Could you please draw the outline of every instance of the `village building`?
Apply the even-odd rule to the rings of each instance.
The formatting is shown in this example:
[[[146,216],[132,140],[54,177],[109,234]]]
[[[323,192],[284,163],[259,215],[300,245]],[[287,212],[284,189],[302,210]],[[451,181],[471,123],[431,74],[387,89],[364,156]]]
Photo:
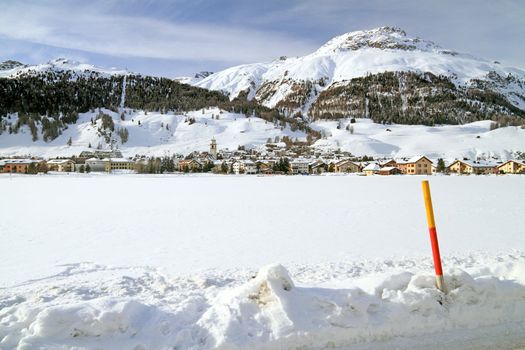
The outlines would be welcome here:
[[[183,172],[197,172],[202,170],[203,168],[203,164],[199,161],[195,159],[184,159],[179,161],[178,166],[177,164],[178,171]]]
[[[309,170],[310,174],[321,174],[327,171],[328,167],[328,165],[323,161],[321,160],[317,160],[312,162],[309,164]]]
[[[363,173],[368,176],[370,176],[379,173],[379,172],[381,168],[377,163],[371,163],[364,167],[363,169]]]
[[[402,173],[400,169],[396,167],[391,166],[387,166],[379,169],[378,174],[381,175],[397,175]]]
[[[525,163],[514,160],[509,160],[498,166],[497,167],[497,173],[504,174],[516,174],[525,173]]]
[[[131,160],[124,158],[106,158],[105,169],[106,173],[107,172],[126,170],[134,170],[135,166],[135,162]]]
[[[308,174],[309,172],[309,161],[302,159],[297,159],[290,162],[291,172],[291,173],[295,175],[300,174]]]
[[[334,164],[334,171],[338,173],[352,173],[359,172],[362,170],[361,169],[360,165],[353,162],[349,160],[340,160]]]
[[[380,162],[379,161],[379,165],[383,168],[384,167],[397,167],[397,162],[393,159],[389,159],[391,160],[387,160]]]
[[[97,158],[101,159],[108,158],[122,158],[123,156],[120,150],[95,150],[91,151],[82,151],[79,156],[81,158]]]
[[[232,169],[234,174],[244,174],[244,163],[241,161],[235,161],[232,165]]]
[[[75,163],[73,160],[69,159],[52,159],[47,161],[48,170],[50,171],[63,172],[74,172],[75,170]]]
[[[102,172],[106,171],[106,165],[109,161],[106,159],[101,159],[93,157],[94,158],[90,158],[85,161],[85,165],[86,169],[89,166],[90,171],[97,172]]]
[[[494,164],[482,162],[478,162],[463,160],[456,160],[447,167],[447,171],[451,173],[462,174],[474,174],[478,175],[487,174],[493,174],[497,172],[497,168]]]
[[[433,164],[431,160],[425,156],[416,156],[406,160],[396,160],[396,167],[400,169],[403,174],[414,175],[432,175],[432,164]]]
[[[257,174],[257,167],[256,163],[251,160],[245,160],[244,163],[244,168],[245,174]]]
[[[37,167],[41,163],[46,163],[42,160],[26,159],[5,159],[0,161],[0,167],[2,168],[2,172],[7,173],[28,173],[31,165]]]
[[[275,162],[274,161],[264,160],[258,160],[260,161],[256,161],[256,168],[258,169],[258,173],[265,174],[273,174],[273,166]]]

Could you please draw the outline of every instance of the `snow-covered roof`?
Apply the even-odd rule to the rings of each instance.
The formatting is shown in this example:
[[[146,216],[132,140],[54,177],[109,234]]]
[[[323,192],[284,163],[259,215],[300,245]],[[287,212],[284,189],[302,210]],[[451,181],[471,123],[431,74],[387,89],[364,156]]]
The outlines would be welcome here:
[[[377,171],[381,169],[380,166],[376,163],[371,163],[369,164],[362,170],[367,171]]]
[[[414,156],[407,160],[401,159],[400,160],[396,160],[396,163],[401,164],[408,164],[415,163],[420,160],[420,159],[425,158],[431,161],[429,158],[423,155],[416,155],[418,156]]]
[[[109,161],[113,163],[133,163],[133,161],[125,158],[107,158],[108,160]]]
[[[496,163],[491,161],[481,161],[463,160],[457,160],[451,163],[452,164],[458,161],[463,163],[474,168],[490,168],[498,166],[499,164]]]
[[[74,162],[70,159],[52,159],[47,161],[48,164],[63,164],[71,162]]]
[[[36,163],[40,162],[40,160],[28,159],[2,159],[4,160],[0,160],[0,164],[1,166],[5,166],[7,164],[25,164]]]

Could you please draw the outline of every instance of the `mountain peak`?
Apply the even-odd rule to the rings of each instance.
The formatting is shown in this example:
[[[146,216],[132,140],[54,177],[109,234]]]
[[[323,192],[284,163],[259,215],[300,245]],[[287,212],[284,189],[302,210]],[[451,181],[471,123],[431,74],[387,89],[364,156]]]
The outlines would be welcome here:
[[[441,47],[430,41],[423,40],[417,37],[413,38],[407,37],[406,33],[403,29],[395,27],[384,26],[368,30],[364,30],[351,32],[333,38],[315,52],[319,54],[330,54],[330,53],[368,48],[383,49],[392,49],[410,51],[416,50],[425,51],[442,51]]]
[[[13,60],[7,60],[5,61],[0,63],[0,70],[8,70],[16,68],[26,66],[20,62]]]

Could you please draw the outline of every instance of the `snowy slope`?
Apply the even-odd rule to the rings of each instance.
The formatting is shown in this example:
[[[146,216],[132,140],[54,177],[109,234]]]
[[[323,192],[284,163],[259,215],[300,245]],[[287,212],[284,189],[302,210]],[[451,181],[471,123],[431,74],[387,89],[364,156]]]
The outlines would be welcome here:
[[[525,129],[518,127],[504,127],[490,131],[490,121],[483,121],[461,125],[437,126],[433,127],[417,125],[384,125],[374,123],[367,119],[357,119],[357,123],[351,124],[349,120],[333,121],[319,121],[312,123],[311,127],[322,132],[323,137],[313,145],[318,149],[348,151],[357,156],[410,157],[419,154],[424,154],[433,158],[453,159],[467,157],[471,159],[496,157],[503,160],[514,158],[516,152],[525,152]],[[112,134],[116,144],[125,156],[143,155],[188,154],[195,150],[200,151],[209,150],[209,144],[212,137],[216,138],[220,149],[228,148],[234,151],[240,144],[249,148],[263,149],[268,138],[287,136],[304,140],[306,135],[299,131],[293,132],[288,128],[282,130],[274,125],[256,117],[247,118],[243,115],[223,112],[216,108],[190,112],[183,115],[170,113],[165,114],[127,110],[124,121],[120,120],[120,114],[107,110],[103,111],[112,116],[115,124],[115,129],[126,128],[129,133],[129,141],[123,145],[116,133]],[[68,127],[56,140],[45,143],[40,135],[36,142],[32,142],[30,130],[27,126],[22,126],[18,134],[3,133],[0,137],[0,156],[30,155],[48,157],[77,155],[88,148],[89,143],[94,150],[99,144],[104,148],[110,147],[98,132],[101,122],[91,126],[91,118],[95,119],[98,112],[81,114],[77,123]],[[190,117],[196,120],[195,124],[190,125],[187,121]],[[352,125],[353,133],[346,129],[346,125]],[[71,136],[72,146],[66,145]],[[14,123],[17,117],[12,116],[10,121]],[[219,120],[215,119],[218,114]]]
[[[525,277],[524,236],[518,234],[525,223],[522,200],[525,193],[522,176],[432,177],[431,183],[448,293],[443,295],[433,285],[433,270],[420,183],[425,177],[387,177],[332,176],[298,177],[86,175],[29,176],[0,174],[0,188],[9,201],[0,201],[2,239],[0,274],[0,348],[5,349],[258,349],[347,349],[457,349],[519,349],[524,347]]]
[[[48,71],[60,72],[71,71],[78,74],[87,73],[96,73],[101,76],[122,75],[131,74],[126,70],[114,68],[105,68],[86,63],[82,63],[64,58],[57,58],[46,63],[34,65],[19,65],[12,67],[8,67],[8,69],[0,69],[0,78],[15,78],[21,75],[30,75]]]
[[[293,82],[309,81],[314,83],[323,82],[315,86],[317,93],[330,87],[331,84],[370,74],[389,72],[428,72],[449,77],[458,87],[470,85],[473,79],[479,79],[494,82],[489,76],[489,72],[494,72],[503,79],[511,75],[519,81],[507,82],[495,88],[503,94],[517,107],[525,110],[525,70],[502,66],[498,63],[443,49],[432,42],[416,38],[407,37],[405,32],[399,29],[387,27],[382,27],[370,30],[347,33],[331,40],[313,53],[302,57],[282,58],[271,62],[243,65],[223,70],[195,83],[196,86],[222,91],[234,98],[242,91],[249,91],[249,97],[255,97],[258,90],[265,84],[276,84],[280,87],[270,96],[261,96],[261,102],[271,108],[293,92]]]
[[[418,125],[385,125],[374,123],[367,119],[357,119],[356,124],[344,119],[340,121],[318,121],[311,124],[314,129],[321,131],[324,137],[316,142],[314,146],[321,149],[339,149],[349,151],[356,155],[369,155],[391,157],[409,157],[419,154],[424,154],[432,158],[459,159],[466,157],[471,159],[496,157],[502,159],[509,159],[513,157],[513,152],[525,150],[525,129],[520,127],[506,127],[490,130],[491,121],[482,121],[470,123],[463,125],[446,125],[433,127]],[[353,132],[346,130],[346,126],[353,128]],[[339,130],[338,125],[342,126]]]
[[[305,134],[299,131],[294,132],[287,128],[283,129],[256,117],[247,118],[244,114],[238,114],[221,111],[217,107],[183,114],[147,112],[126,110],[125,121],[121,120],[119,114],[105,109],[102,111],[112,117],[115,124],[115,132],[119,128],[126,128],[129,133],[129,141],[122,144],[116,132],[112,133],[116,144],[125,156],[144,155],[155,155],[159,156],[177,153],[188,154],[194,151],[205,151],[209,150],[210,141],[214,136],[220,149],[228,148],[233,151],[240,145],[244,145],[248,148],[257,148],[266,144],[268,138],[273,138],[277,136],[289,136],[293,138],[305,139]],[[109,148],[103,136],[99,134],[98,129],[101,125],[101,120],[97,121],[96,125],[91,125],[91,120],[96,118],[98,111],[80,114],[77,123],[68,127],[56,140],[45,143],[40,135],[38,140],[32,143],[30,129],[26,126],[22,126],[18,134],[3,133],[0,137],[0,155],[6,156],[28,154],[47,157],[76,155],[85,150],[89,150],[88,145],[95,149],[99,144],[104,148]],[[188,123],[189,118],[195,118],[195,124]],[[72,146],[66,145],[70,137],[72,141]],[[17,117],[12,116],[10,121],[14,123]]]

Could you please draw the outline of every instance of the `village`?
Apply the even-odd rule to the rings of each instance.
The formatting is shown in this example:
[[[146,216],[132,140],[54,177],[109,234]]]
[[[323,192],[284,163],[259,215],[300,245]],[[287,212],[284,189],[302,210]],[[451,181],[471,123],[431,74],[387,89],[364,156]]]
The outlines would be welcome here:
[[[353,173],[366,176],[375,175],[430,175],[438,173],[467,175],[514,174],[525,174],[525,161],[520,159],[500,160],[480,160],[458,159],[447,162],[442,159],[432,159],[424,155],[416,155],[409,158],[387,159],[389,158],[375,159],[367,156],[357,157],[348,152],[333,151],[329,152],[312,149],[281,148],[274,144],[268,144],[265,152],[254,150],[246,150],[242,147],[234,151],[218,149],[216,140],[212,138],[208,152],[193,152],[185,156],[181,155],[165,156],[161,158],[138,156],[126,159],[120,150],[103,150],[83,151],[76,157],[48,159],[29,157],[13,157],[0,160],[0,173],[11,173],[34,174],[51,172],[70,173],[74,172],[83,173],[95,172],[114,173],[199,173],[263,175],[316,175],[326,173]]]

